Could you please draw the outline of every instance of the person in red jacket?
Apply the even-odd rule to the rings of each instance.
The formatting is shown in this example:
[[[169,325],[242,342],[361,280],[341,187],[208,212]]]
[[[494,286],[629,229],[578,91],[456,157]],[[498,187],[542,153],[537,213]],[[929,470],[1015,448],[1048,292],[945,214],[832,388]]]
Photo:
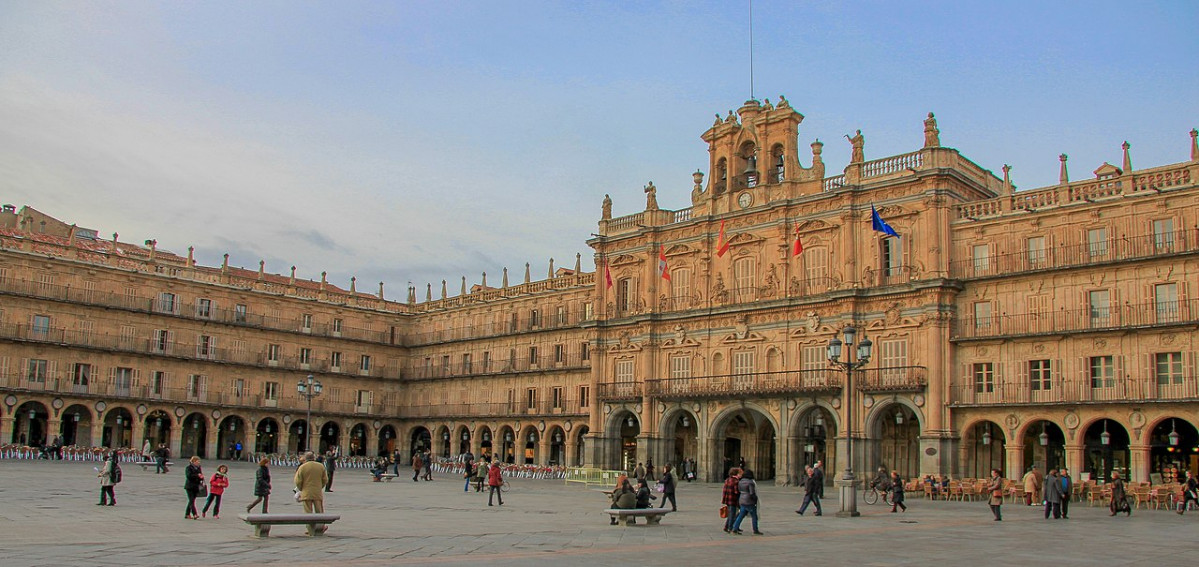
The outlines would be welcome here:
[[[488,506],[492,506],[492,496],[498,497],[499,505],[503,505],[501,488],[503,484],[502,474],[498,460],[492,463],[488,473],[488,482],[490,489]]]
[[[209,481],[208,490],[209,494],[202,512],[202,517],[206,517],[206,513],[211,505],[214,505],[214,519],[219,519],[222,495],[225,488],[230,484],[227,475],[228,468],[224,465],[220,465]]]

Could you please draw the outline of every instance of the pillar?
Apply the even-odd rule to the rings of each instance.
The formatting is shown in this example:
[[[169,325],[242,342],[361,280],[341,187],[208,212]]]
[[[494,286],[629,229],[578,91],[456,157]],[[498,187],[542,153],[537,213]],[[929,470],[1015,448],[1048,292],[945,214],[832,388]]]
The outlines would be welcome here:
[[[538,441],[539,446],[537,464],[540,466],[548,466],[551,455],[552,437],[543,433],[540,437]]]
[[[1018,481],[1022,480],[1025,467],[1023,460],[1023,445],[1016,443],[1008,443],[1005,447],[1006,458],[1005,467],[1007,478],[1014,481]],[[1068,462],[1070,457],[1067,457]]]
[[[206,452],[206,458],[210,460],[217,460],[220,454],[219,440],[221,436],[221,432],[219,424],[219,420],[214,419],[211,426],[207,428],[206,433],[207,433],[205,442]]]
[[[6,444],[12,442],[11,436],[14,430],[14,419],[11,414],[0,417],[0,444]]]
[[[1065,453],[1065,465],[1071,473],[1072,479],[1077,482],[1081,481],[1081,475],[1083,474],[1084,452],[1084,444],[1068,444],[1064,447]]]
[[[1149,482],[1150,476],[1150,446],[1142,444],[1132,444],[1130,447],[1130,462],[1128,463],[1130,476],[1132,482]]]
[[[281,419],[277,422],[281,424],[278,428],[278,432],[276,446],[276,453],[283,454],[290,452],[290,430],[288,426],[290,424],[284,424]]]
[[[172,428],[170,433],[169,446],[170,454],[177,457],[181,455],[181,451],[183,434],[183,429],[182,422],[180,419],[178,426]],[[99,433],[95,430],[102,430],[102,426],[98,428],[93,428],[93,437],[97,440],[94,446],[98,446]]]
[[[368,457],[375,458],[379,452],[378,443],[378,431],[372,427],[367,427],[364,432],[363,445],[364,454]]]
[[[92,421],[93,425],[91,429],[91,447],[102,447],[102,439],[104,426],[103,413],[97,412],[96,418]]]
[[[59,418],[51,418],[47,420],[46,437],[45,442],[47,446],[52,442],[55,436],[61,435],[62,420]],[[140,445],[138,447],[140,450]]]

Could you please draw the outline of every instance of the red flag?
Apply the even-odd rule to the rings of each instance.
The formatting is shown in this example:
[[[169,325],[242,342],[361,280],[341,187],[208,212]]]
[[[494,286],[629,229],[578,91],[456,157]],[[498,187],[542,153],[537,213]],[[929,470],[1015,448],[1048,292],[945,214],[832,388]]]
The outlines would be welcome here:
[[[660,248],[660,253],[658,266],[660,273],[661,277],[669,281],[671,279],[669,274],[667,260],[665,254],[664,244]]]
[[[797,226],[795,233],[796,234],[794,243],[793,248],[793,257],[801,254],[804,250],[801,240],[800,235],[799,229]]]
[[[725,221],[722,220],[718,237],[717,248],[716,253],[718,257],[722,257],[729,250],[730,244],[725,238]]]
[[[605,260],[605,274],[606,288],[613,288],[613,281],[608,264]]]

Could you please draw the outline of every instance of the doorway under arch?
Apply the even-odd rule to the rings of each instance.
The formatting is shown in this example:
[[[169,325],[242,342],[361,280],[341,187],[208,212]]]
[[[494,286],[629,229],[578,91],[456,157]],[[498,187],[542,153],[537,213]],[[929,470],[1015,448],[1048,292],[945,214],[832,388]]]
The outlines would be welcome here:
[[[256,427],[255,452],[271,454],[278,452],[278,435],[280,430],[279,425],[273,418],[264,418],[258,422]]]
[[[1113,472],[1119,472],[1122,478],[1130,480],[1130,437],[1128,431],[1119,423],[1111,419],[1104,418],[1096,421],[1087,428],[1084,437],[1084,459],[1083,470],[1091,474],[1091,479],[1110,482]],[[1135,479],[1147,481],[1149,479]]]
[[[193,413],[186,416],[182,423],[182,441],[180,451],[180,457],[186,457],[196,456],[207,459],[208,422],[204,416],[198,413]]]
[[[874,427],[875,455],[874,465],[868,471],[882,467],[889,471],[897,471],[903,479],[919,478],[920,469],[920,455],[919,438],[922,427],[918,416],[904,404],[894,403],[882,407],[874,417],[875,421]]]
[[[967,478],[983,479],[989,478],[991,469],[999,469],[1001,476],[1006,475],[1006,437],[1001,427],[996,423],[984,420],[976,423],[967,429],[962,440],[963,455],[961,475]]]
[[[748,468],[753,471],[756,480],[763,481],[775,479],[776,472],[777,431],[773,422],[763,412],[751,407],[741,407],[727,413],[719,418],[714,425],[710,451],[711,458],[708,467],[707,481],[718,481],[712,471],[727,471],[729,467]]]

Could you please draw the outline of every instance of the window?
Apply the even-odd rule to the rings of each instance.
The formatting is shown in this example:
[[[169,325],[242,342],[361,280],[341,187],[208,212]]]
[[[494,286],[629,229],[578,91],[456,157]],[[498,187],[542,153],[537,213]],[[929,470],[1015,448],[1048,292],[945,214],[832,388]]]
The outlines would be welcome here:
[[[1115,386],[1115,377],[1114,358],[1111,354],[1106,356],[1096,356],[1090,358],[1089,373],[1092,388],[1109,388]]]
[[[1155,251],[1162,252],[1172,251],[1174,246],[1174,226],[1173,219],[1163,219],[1161,220],[1154,220],[1152,224]]]
[[[236,304],[234,311],[234,318],[235,322],[240,323],[245,323],[247,319],[247,306],[244,304]]]
[[[631,308],[632,292],[632,284],[630,278],[623,278],[617,281],[616,290],[616,308],[618,312],[623,313],[627,312]]]
[[[34,338],[44,338],[48,337],[50,328],[50,317],[43,315],[34,315],[32,319],[32,333]]]
[[[537,388],[528,388],[526,394],[526,403],[527,401],[526,409],[531,410],[535,410],[537,407]]]
[[[973,363],[972,370],[975,393],[990,393],[994,392],[994,369],[992,361],[982,363]]]
[[[245,380],[240,378],[234,379],[232,384],[233,396],[236,400],[240,400],[245,394]]]
[[[211,359],[215,358],[215,338],[207,335],[199,335],[197,342],[197,357],[204,359]]]
[[[211,318],[212,314],[213,306],[212,300],[205,298],[198,298],[196,306],[196,316],[200,318]]]
[[[1046,262],[1046,246],[1045,237],[1031,237],[1026,240],[1026,246],[1028,262],[1031,267],[1043,266]]]
[[[343,331],[343,319],[338,318],[333,319],[332,328],[333,332],[339,334]]]
[[[301,315],[301,329],[305,331],[310,331],[312,327],[312,315],[306,313]]]
[[[266,382],[264,385],[264,397],[266,400],[277,401],[279,396],[280,386],[278,382]]]
[[[155,310],[159,312],[164,313],[169,313],[173,314],[177,312],[177,297],[174,293],[163,292],[158,294]]]
[[[554,346],[553,351],[554,363],[560,364],[564,362],[564,349],[563,345],[558,344]]]
[[[594,317],[594,308],[593,303],[589,302],[584,304],[584,321],[591,321]]]
[[[888,381],[897,381],[901,384],[906,378],[906,368],[909,364],[908,359],[908,339],[886,339],[877,342],[877,357],[881,379]],[[826,358],[826,353],[820,353]],[[827,359],[824,363],[827,367]]]
[[[583,385],[579,387],[579,398],[580,408],[589,408],[590,397],[589,395],[590,391],[590,387],[587,385]]]
[[[556,309],[556,319],[555,324],[558,326],[563,326],[567,324],[567,312],[565,306],[558,306]]]
[[[27,382],[34,383],[45,383],[48,375],[48,361],[40,359],[30,359],[28,362],[26,377]]]
[[[122,325],[120,331],[120,343],[122,349],[131,349],[134,347],[136,340],[136,328],[132,326]]]
[[[615,381],[619,383],[630,382],[634,381],[634,361],[627,359],[625,360],[617,360],[615,366]]]
[[[151,375],[151,380],[150,389],[152,395],[161,396],[163,394],[167,384],[167,374],[163,371],[154,371]]]
[[[491,362],[490,351],[486,351],[482,353],[482,372],[489,372],[490,370]]]
[[[519,323],[518,322],[518,313],[514,311],[511,315],[511,319],[510,323],[509,332],[513,332],[517,331]]]
[[[310,365],[312,361],[313,349],[304,347],[300,349],[299,356],[299,360],[300,364],[305,365]]]
[[[529,349],[529,361],[530,365],[534,365],[534,366],[538,364],[538,348],[535,346],[531,346]]]
[[[73,375],[73,384],[77,386],[88,386],[92,372],[92,368],[90,364],[78,363],[74,365],[72,373]]]
[[[690,307],[691,273],[690,269],[675,269],[671,275],[670,286],[671,284],[671,308],[678,309]]]
[[[357,390],[356,395],[356,405],[359,411],[368,411],[372,404],[373,398],[373,392],[366,390]]]
[[[975,245],[972,249],[972,255],[974,274],[984,274],[988,273],[990,268],[989,257],[989,245]]]
[[[1179,320],[1179,309],[1177,285],[1173,283],[1159,284],[1154,286],[1154,295],[1156,316],[1159,323],[1168,322],[1174,322]]]
[[[1107,290],[1097,290],[1088,292],[1088,298],[1091,326],[1105,326],[1109,323],[1110,317],[1110,292]]]
[[[342,364],[342,353],[334,351],[330,355],[330,365],[334,371],[340,371]]]
[[[552,408],[561,410],[564,406],[563,387],[552,387]]]
[[[988,329],[991,325],[991,320],[992,306],[990,302],[975,302],[973,305],[975,329]]]
[[[154,337],[152,347],[153,351],[159,353],[164,353],[168,352],[170,344],[170,331],[160,329],[154,331]]]
[[[268,362],[272,362],[277,363],[280,358],[281,349],[280,345],[276,344],[269,344],[267,351],[267,358]]]
[[[1029,360],[1030,389],[1033,391],[1047,391],[1051,389],[1051,385],[1052,373],[1050,360]]]
[[[541,325],[541,319],[539,310],[533,309],[530,313],[530,328],[539,328]]]
[[[828,260],[829,256],[827,247],[814,247],[816,248],[806,249],[803,253],[803,259],[805,267],[805,276],[809,282],[818,283],[822,283],[828,278]]]
[[[1087,238],[1088,253],[1090,257],[1095,258],[1105,257],[1108,252],[1108,246],[1106,232],[1105,228],[1089,229],[1086,234]]]
[[[508,411],[512,412],[516,411],[516,398],[515,389],[507,389],[507,401]]]
[[[371,369],[371,355],[362,355],[360,361],[360,372],[369,372]]]
[[[691,378],[691,356],[686,354],[677,354],[670,357],[670,378],[675,379]]]
[[[133,382],[134,371],[132,368],[122,367],[115,368],[114,379],[114,385],[119,392],[127,396]]]
[[[469,353],[464,353],[462,356],[462,369],[461,369],[464,374],[470,374],[472,371],[472,355]]]
[[[882,240],[882,263],[881,270],[884,276],[893,276],[898,275],[902,266],[902,251],[900,239],[893,237],[887,237]]]
[[[733,353],[733,374],[740,376],[752,374],[755,372],[755,351],[740,351]]]
[[[200,398],[204,396],[206,392],[206,376],[197,374],[192,374],[188,376],[187,389],[187,395],[191,398]]]
[[[580,356],[581,360],[585,362],[590,360],[589,342],[584,342],[580,344]]]
[[[1159,385],[1181,385],[1183,382],[1183,365],[1181,352],[1172,352],[1168,353],[1159,353],[1155,354],[1155,371],[1156,383]]]
[[[734,280],[734,295],[735,301],[739,302],[752,301],[756,299],[756,287],[757,283],[756,272],[756,264],[753,258],[740,258],[735,261],[733,266]]]

